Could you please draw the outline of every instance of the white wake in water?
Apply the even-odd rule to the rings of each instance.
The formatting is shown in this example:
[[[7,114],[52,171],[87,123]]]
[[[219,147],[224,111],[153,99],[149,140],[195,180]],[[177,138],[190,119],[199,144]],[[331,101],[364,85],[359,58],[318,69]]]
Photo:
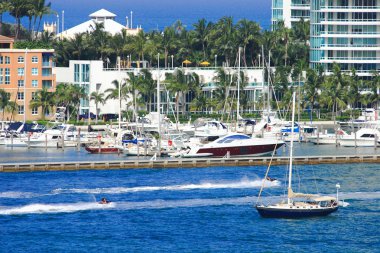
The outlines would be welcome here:
[[[150,209],[184,208],[211,206],[231,205],[235,206],[244,205],[251,205],[253,206],[257,199],[256,195],[251,197],[226,198],[204,199],[200,199],[170,200],[161,200],[161,199],[138,202],[113,202],[106,205],[102,205],[95,202],[87,203],[79,202],[81,203],[55,204],[33,204],[17,207],[6,207],[4,206],[0,207],[0,215],[13,215],[36,214],[61,213],[68,213],[93,210],[127,210]],[[352,193],[343,193],[339,196],[346,200],[359,200],[380,199],[380,192],[354,192]],[[269,200],[280,199],[280,196],[273,196],[271,197],[266,197],[260,198],[264,203]],[[340,201],[340,205],[343,207],[349,206],[349,203]]]
[[[94,210],[98,210],[114,208],[116,204],[112,203],[104,205],[97,203],[92,202],[90,203],[81,203],[59,204],[31,204],[19,207],[0,207],[0,215],[12,215],[35,214],[59,213],[69,213],[81,211]]]
[[[150,186],[128,187],[117,187],[105,188],[83,189],[78,189],[74,188],[70,189],[63,189],[59,188],[52,191],[53,194],[70,193],[76,193],[99,194],[118,194],[138,192],[164,191],[178,191],[197,190],[220,189],[236,189],[253,188],[257,188],[261,187],[263,181],[261,179],[255,180],[243,179],[237,182],[206,182],[198,184],[171,185],[165,186]],[[277,181],[268,182],[270,181],[265,182],[266,187],[275,187],[280,186],[280,182],[276,180]]]
[[[40,195],[35,193],[29,192],[21,192],[13,191],[9,191],[7,192],[0,192],[0,198],[5,198],[18,199],[27,198],[31,198],[39,196]]]

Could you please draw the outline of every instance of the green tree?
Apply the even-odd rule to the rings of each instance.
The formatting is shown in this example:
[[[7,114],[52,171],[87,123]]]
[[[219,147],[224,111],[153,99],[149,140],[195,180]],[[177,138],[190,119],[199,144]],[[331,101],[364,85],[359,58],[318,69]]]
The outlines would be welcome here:
[[[10,6],[9,4],[10,7],[9,12],[10,10],[10,15],[14,17],[16,20],[16,25],[15,38],[18,39],[19,39],[19,35],[21,27],[21,18],[27,15],[27,11],[31,8],[31,1],[29,0],[9,0]]]
[[[152,98],[155,92],[156,88],[156,84],[157,82],[153,80],[152,73],[147,69],[143,69],[141,72],[141,74],[140,91],[146,99],[147,101],[148,99],[148,111],[151,112],[152,106]]]
[[[41,107],[42,109],[42,119],[44,120],[46,114],[51,112],[53,107],[55,106],[55,95],[53,92],[49,92],[47,88],[43,88],[43,89],[36,92],[36,97],[30,101],[30,109],[38,107],[37,108]]]
[[[104,94],[102,93],[100,93],[96,91],[95,91],[93,92],[92,92],[90,96],[90,100],[93,100],[95,102],[96,110],[96,123],[98,123],[98,116],[99,112],[98,108],[99,104],[100,104],[104,105],[106,100],[105,101]]]
[[[3,35],[3,14],[11,9],[11,5],[9,1],[7,0],[0,0],[0,35]]]

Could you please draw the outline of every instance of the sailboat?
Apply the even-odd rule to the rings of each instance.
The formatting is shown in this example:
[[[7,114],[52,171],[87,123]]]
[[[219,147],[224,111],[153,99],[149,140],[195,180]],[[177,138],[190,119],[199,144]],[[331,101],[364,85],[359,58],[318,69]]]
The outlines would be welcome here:
[[[270,204],[266,205],[258,202],[255,207],[261,216],[267,218],[302,218],[320,216],[325,216],[338,210],[339,207],[338,202],[338,189],[337,192],[337,196],[335,197],[313,194],[297,193],[292,190],[292,181],[293,139],[291,139],[290,148],[290,157],[288,179],[288,186],[287,199],[275,204]],[[292,121],[294,125],[295,97],[295,91],[293,94]],[[265,183],[264,179],[262,188],[260,190],[259,199]],[[337,190],[341,185],[336,184]],[[269,166],[266,175],[267,177]],[[292,128],[292,135],[294,128]]]

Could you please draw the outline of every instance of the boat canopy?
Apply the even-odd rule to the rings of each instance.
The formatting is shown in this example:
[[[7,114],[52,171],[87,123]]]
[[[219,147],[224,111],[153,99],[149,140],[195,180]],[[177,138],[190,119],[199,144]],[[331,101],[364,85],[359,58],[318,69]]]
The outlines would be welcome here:
[[[234,141],[237,140],[251,139],[252,138],[248,136],[243,134],[232,134],[234,135],[230,135],[220,138],[221,139],[216,142],[219,143],[229,143]]]

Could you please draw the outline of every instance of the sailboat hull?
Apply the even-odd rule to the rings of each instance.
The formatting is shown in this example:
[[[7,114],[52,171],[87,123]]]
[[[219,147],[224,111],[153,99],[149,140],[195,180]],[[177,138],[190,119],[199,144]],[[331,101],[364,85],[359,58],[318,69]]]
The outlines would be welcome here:
[[[322,216],[326,216],[338,210],[338,206],[327,207],[309,208],[278,208],[262,206],[256,206],[256,208],[261,216],[265,218],[288,218],[292,219],[301,218],[315,217]]]

